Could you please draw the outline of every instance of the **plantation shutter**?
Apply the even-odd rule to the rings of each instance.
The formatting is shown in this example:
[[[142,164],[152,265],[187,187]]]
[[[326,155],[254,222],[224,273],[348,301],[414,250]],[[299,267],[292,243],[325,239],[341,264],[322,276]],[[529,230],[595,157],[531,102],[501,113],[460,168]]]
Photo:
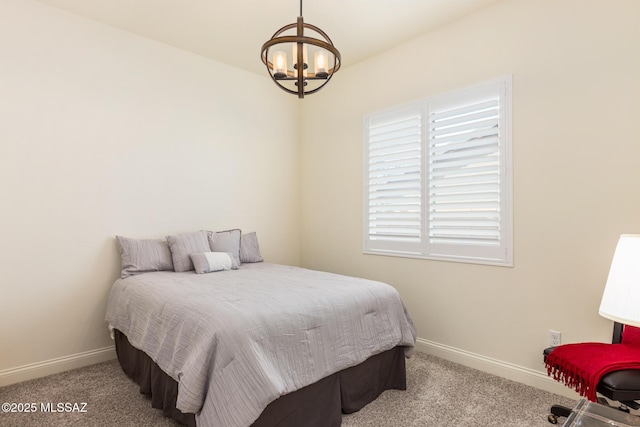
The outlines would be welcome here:
[[[368,234],[365,238],[365,247],[377,249],[410,251],[417,251],[422,239],[422,173],[423,107],[415,105],[388,113],[370,117],[364,127],[368,134],[368,142],[366,148],[368,153],[366,166],[367,176],[365,195],[368,212],[366,216]]]
[[[513,261],[511,146],[511,77],[506,77],[495,81],[440,95],[364,117],[364,133],[363,249],[367,253],[511,266]]]
[[[499,246],[501,235],[501,171],[499,127],[499,100],[496,94],[496,98],[460,105],[453,108],[431,110],[429,116],[429,243],[484,245],[489,246]]]

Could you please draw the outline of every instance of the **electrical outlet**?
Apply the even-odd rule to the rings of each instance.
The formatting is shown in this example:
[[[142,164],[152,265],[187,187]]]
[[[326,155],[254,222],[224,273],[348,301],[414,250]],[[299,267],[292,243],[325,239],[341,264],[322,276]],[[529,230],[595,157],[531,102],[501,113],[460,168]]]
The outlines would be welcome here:
[[[561,332],[552,330],[549,330],[549,345],[552,346],[557,346],[561,345]]]

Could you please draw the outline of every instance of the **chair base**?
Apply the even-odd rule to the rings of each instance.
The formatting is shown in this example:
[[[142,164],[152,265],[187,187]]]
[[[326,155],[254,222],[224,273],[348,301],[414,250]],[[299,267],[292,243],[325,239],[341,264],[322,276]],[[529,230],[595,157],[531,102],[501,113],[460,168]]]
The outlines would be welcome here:
[[[550,412],[552,413],[548,415],[548,422],[552,424],[558,424],[558,417],[567,417],[572,413],[572,408],[561,405],[554,404],[556,405],[552,405]]]
[[[554,404],[551,408],[547,419],[549,423],[554,424],[558,424],[558,418],[563,417],[567,418],[571,413],[573,409],[562,405]],[[640,406],[637,402],[633,401],[619,402],[621,404],[617,407],[612,405],[603,397],[599,397],[597,402],[601,405],[609,407],[626,413],[630,413],[630,408],[635,409],[640,408]]]

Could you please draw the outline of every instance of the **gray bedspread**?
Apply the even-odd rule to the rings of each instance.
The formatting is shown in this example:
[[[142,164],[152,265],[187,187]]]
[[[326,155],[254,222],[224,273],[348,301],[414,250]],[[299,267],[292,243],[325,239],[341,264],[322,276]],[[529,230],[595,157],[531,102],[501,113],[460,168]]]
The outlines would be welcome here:
[[[169,375],[178,382],[177,409],[195,414],[198,425],[247,427],[256,420],[267,405],[282,395],[298,390],[336,372],[363,362],[369,357],[397,346],[405,346],[411,351],[417,338],[415,328],[396,289],[384,283],[276,264],[244,264],[240,269],[206,274],[163,272],[152,272],[117,280],[111,290],[106,317],[108,325],[125,333],[131,344],[146,353]]]

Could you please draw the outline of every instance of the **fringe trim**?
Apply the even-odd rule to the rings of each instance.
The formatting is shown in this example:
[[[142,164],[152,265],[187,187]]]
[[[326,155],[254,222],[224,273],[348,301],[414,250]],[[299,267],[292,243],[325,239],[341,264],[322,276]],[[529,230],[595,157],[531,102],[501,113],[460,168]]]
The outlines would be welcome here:
[[[597,388],[597,384],[594,379],[589,377],[586,371],[576,366],[569,364],[565,364],[565,366],[560,366],[557,361],[553,360],[551,353],[547,358],[545,365],[549,376],[552,376],[554,380],[564,383],[568,387],[574,389],[580,396],[584,397],[593,402],[597,402],[597,397],[596,392]]]

